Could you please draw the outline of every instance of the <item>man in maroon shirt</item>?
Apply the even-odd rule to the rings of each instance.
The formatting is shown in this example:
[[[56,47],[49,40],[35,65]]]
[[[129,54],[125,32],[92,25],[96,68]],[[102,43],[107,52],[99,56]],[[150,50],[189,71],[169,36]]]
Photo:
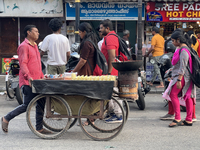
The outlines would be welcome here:
[[[23,92],[23,104],[19,106],[5,116],[1,118],[2,128],[2,129],[6,134],[8,131],[8,124],[10,120],[17,116],[26,111],[27,107],[30,102],[37,94],[33,93],[32,94],[31,82],[32,80],[39,79],[43,78],[43,75],[41,67],[41,60],[37,45],[35,42],[38,38],[39,34],[38,30],[35,25],[27,25],[24,29],[25,39],[20,45],[17,50],[19,57],[20,72],[19,73],[19,85]],[[36,118],[42,118],[42,119],[36,119],[36,129],[40,132],[45,134],[46,133],[51,133],[45,129],[44,130],[42,124],[43,116],[43,114],[41,114],[41,110],[36,110]],[[40,108],[44,108],[43,104]]]

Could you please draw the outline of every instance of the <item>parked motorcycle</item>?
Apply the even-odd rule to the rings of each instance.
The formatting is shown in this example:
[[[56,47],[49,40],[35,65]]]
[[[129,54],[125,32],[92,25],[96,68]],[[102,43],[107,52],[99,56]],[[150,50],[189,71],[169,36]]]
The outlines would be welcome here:
[[[22,93],[19,87],[19,70],[20,68],[18,59],[18,55],[14,55],[11,59],[11,62],[10,67],[6,73],[6,79],[5,77],[6,85],[6,90],[7,94],[10,99],[14,99],[16,97],[17,100],[20,105],[23,103]]]
[[[141,71],[139,68],[138,73],[138,100],[136,100],[136,102],[140,110],[144,110],[145,108],[145,99],[144,101],[145,96],[151,89],[149,85],[147,84],[146,83],[146,73],[145,71]]]

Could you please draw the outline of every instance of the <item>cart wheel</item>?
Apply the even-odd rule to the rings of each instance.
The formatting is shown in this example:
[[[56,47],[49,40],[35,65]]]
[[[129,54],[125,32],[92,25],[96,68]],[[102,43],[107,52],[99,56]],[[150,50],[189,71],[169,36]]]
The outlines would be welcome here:
[[[117,100],[113,99],[113,101],[115,101],[117,106],[119,107],[119,112],[122,112],[116,115],[120,116],[122,119],[123,120],[113,123],[109,123],[104,120],[105,114],[103,116],[99,116],[99,113],[96,114],[98,115],[88,114],[84,114],[89,111],[88,110],[88,108],[90,108],[89,110],[93,110],[95,108],[90,107],[93,102],[95,101],[100,103],[100,100],[96,100],[88,99],[87,100],[83,102],[79,110],[79,123],[83,132],[89,137],[93,139],[93,140],[102,141],[107,141],[112,139],[118,135],[121,131],[123,128],[125,121],[124,109],[123,108],[119,102]],[[92,125],[84,126],[83,122],[87,121],[88,120],[89,124],[91,124]],[[104,105],[104,110],[108,109],[106,107],[108,106]],[[93,125],[91,120],[94,120]],[[95,117],[95,121],[94,119]],[[105,101],[104,102],[105,104]]]
[[[136,100],[136,102],[140,110],[144,110],[145,108],[145,102],[144,97],[141,90],[138,90],[138,100]]]
[[[52,121],[48,122],[50,121],[46,119],[44,120],[43,121],[43,125],[48,129],[55,132],[59,132],[63,129],[55,128],[54,128],[52,127],[48,125],[52,123],[49,123]],[[71,122],[69,129],[68,127],[68,131],[71,127],[73,127],[77,121],[77,118],[72,118],[72,122],[71,120],[72,124]]]
[[[14,91],[11,87],[10,76],[7,82],[6,80],[6,91],[9,98],[12,99],[14,98]]]
[[[71,110],[69,106],[65,100],[61,97],[56,95],[39,95],[32,99],[32,100],[28,106],[26,116],[26,118],[28,125],[32,132],[41,138],[48,139],[52,139],[60,137],[61,135],[65,133],[65,132],[69,127],[71,123],[71,119],[69,118],[60,116],[60,115],[64,115],[71,116]],[[49,98],[51,103],[52,98],[56,104],[64,106],[62,112],[62,114],[60,114],[54,111],[54,108],[51,107],[50,114],[55,116],[53,117],[47,117],[47,109],[46,98]],[[43,134],[39,133],[36,129],[36,117],[41,117],[36,115],[36,111],[40,112],[38,113],[40,114],[44,113],[43,115],[43,119],[37,118],[37,120],[41,120],[42,124],[43,125],[53,133],[49,134]],[[42,108],[44,105],[44,109]],[[45,124],[42,123],[46,122],[45,123]]]

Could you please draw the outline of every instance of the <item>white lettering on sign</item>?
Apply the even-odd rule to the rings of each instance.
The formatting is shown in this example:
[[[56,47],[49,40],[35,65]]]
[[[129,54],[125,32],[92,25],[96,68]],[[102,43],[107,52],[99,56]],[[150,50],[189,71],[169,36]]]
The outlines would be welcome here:
[[[200,3],[197,3],[195,7],[196,12],[197,11],[200,11]]]
[[[123,13],[128,14],[129,13],[129,9],[121,9],[119,10],[115,9],[117,10],[113,9],[111,9],[105,10],[107,9],[103,10],[105,9],[97,10],[93,9],[95,10],[92,9],[92,10],[83,9],[82,8],[81,13],[88,14],[94,14],[98,13],[103,14],[109,14],[114,13],[118,14]]]
[[[189,6],[187,3],[183,3],[183,12],[186,8],[187,10]]]
[[[174,11],[179,11],[179,3],[175,3],[174,6]]]
[[[186,3],[182,3],[183,7],[182,5],[182,10],[180,10],[179,6],[181,5],[178,3],[163,3],[163,7],[155,7],[155,11],[183,11],[187,10],[188,11],[200,11],[200,3],[196,3],[190,4]],[[125,5],[124,8],[126,8]]]
[[[192,5],[190,5],[188,9],[189,12],[191,10],[194,11],[194,6]]]
[[[103,3],[88,3],[88,8],[114,8],[115,6],[115,4]]]
[[[173,11],[173,3],[169,3],[171,4],[168,4],[168,11]]]

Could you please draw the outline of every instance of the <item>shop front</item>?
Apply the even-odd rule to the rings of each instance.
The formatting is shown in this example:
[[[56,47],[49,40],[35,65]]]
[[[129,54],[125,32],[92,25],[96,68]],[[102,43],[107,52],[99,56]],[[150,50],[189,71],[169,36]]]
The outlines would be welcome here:
[[[166,2],[162,3],[148,2],[146,8],[147,9],[146,16],[146,31],[148,35],[150,32],[150,28],[155,25],[160,28],[160,34],[166,39],[175,29],[180,28],[184,29],[186,32],[190,30],[193,30],[196,34],[200,32],[200,2]]]
[[[123,36],[123,32],[124,30],[128,30],[130,31],[130,35],[129,39],[133,48],[135,44],[137,36],[137,30],[138,10],[138,3],[130,2],[84,2],[80,4],[80,22],[84,22],[85,21],[90,23],[97,34],[98,35],[97,31],[95,29],[98,27],[101,20],[108,19],[112,20],[114,29],[117,34],[122,37]],[[68,28],[67,33],[69,36],[70,44],[71,44],[76,41],[75,40],[74,32],[75,26],[75,4],[71,3],[66,3],[66,10],[67,30]],[[142,12],[142,20],[145,20],[144,16],[145,12],[144,5],[143,3]]]
[[[0,72],[3,73],[7,70],[6,69],[5,64],[8,64],[10,61],[9,62],[7,58],[11,58],[12,56],[17,54],[17,49],[19,45],[24,39],[25,38],[23,32],[24,27],[29,24],[31,24],[35,25],[38,29],[40,34],[39,38],[36,42],[37,44],[44,39],[45,36],[51,33],[51,31],[48,27],[49,20],[55,17],[63,17],[63,1],[61,0],[52,0],[48,2],[43,1],[39,0],[33,0],[27,3],[27,1],[25,0],[0,0],[0,61]]]
[[[150,46],[152,36],[151,30],[153,26],[157,26],[160,30],[160,35],[162,35],[165,39],[166,40],[171,36],[172,32],[178,28],[182,28],[185,32],[187,32],[191,30],[196,34],[200,33],[200,2],[192,2],[186,1],[188,2],[160,2],[158,3],[154,2],[150,2],[146,3],[146,16],[145,29],[146,41]],[[153,65],[149,62],[147,62],[146,75],[147,73],[147,81],[150,81],[152,77]]]

